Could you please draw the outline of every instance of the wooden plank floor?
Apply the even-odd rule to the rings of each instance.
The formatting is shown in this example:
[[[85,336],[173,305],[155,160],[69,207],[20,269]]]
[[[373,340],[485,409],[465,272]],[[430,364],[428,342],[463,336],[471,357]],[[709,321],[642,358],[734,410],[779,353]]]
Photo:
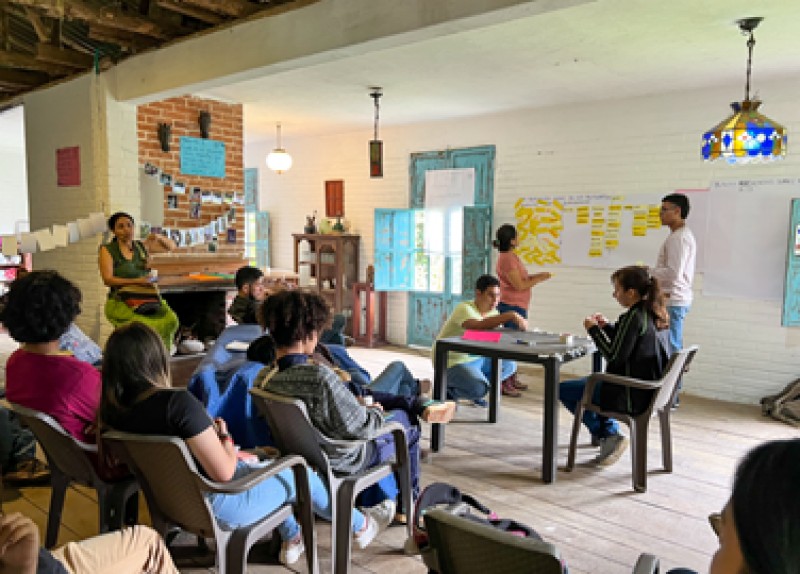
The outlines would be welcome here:
[[[498,513],[531,525],[560,549],[572,573],[612,574],[629,572],[640,551],[658,554],[665,569],[681,565],[705,572],[717,544],[705,518],[725,504],[736,462],[749,448],[765,440],[799,436],[796,429],[761,416],[758,407],[724,403],[685,396],[673,419],[675,469],[670,475],[659,471],[661,452],[657,424],[650,429],[648,493],[636,495],[631,488],[630,457],[626,454],[612,467],[601,471],[587,464],[597,451],[588,446],[588,435],[583,436],[576,471],[569,473],[559,470],[557,483],[545,486],[540,480],[542,390],[540,370],[532,366],[521,378],[532,385],[522,399],[504,399],[498,425],[478,423],[485,410],[460,406],[456,422],[447,427],[447,448],[422,466],[423,484],[438,480],[450,482],[473,494]],[[426,571],[418,559],[402,555],[404,529],[392,526],[364,551],[353,551],[354,573],[422,573]],[[96,532],[96,508],[91,491],[72,489],[68,495],[59,543],[90,536]],[[432,368],[427,354],[395,348],[369,349],[352,348],[352,355],[375,375],[391,360],[403,359],[416,376],[432,377]],[[42,529],[46,521],[49,488],[5,489],[4,511],[19,510],[33,517]],[[182,573],[213,572],[213,556],[196,550],[189,540],[180,540],[175,550]],[[257,546],[251,555],[250,573],[287,572]],[[559,462],[563,466],[573,417],[562,408],[559,427]],[[330,571],[328,524],[318,523],[322,571]],[[428,446],[429,428],[424,428],[424,446]],[[691,372],[686,378],[686,388],[691,389]]]

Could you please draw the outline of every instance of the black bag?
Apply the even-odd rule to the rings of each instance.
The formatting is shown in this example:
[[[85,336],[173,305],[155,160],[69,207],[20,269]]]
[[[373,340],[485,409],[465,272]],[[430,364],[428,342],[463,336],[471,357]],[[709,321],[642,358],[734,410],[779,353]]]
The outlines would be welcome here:
[[[148,316],[156,314],[161,308],[161,298],[156,285],[134,285],[120,288],[117,292],[117,297],[127,305],[137,314]]]
[[[424,526],[423,515],[427,510],[434,507],[444,509],[456,515],[503,531],[513,535],[541,540],[541,536],[529,526],[510,519],[501,519],[493,512],[470,495],[461,493],[459,489],[450,484],[437,482],[431,484],[424,489],[417,500],[414,516],[413,531],[413,536],[416,546],[421,550],[428,546],[428,535]],[[475,510],[481,514],[474,514]]]

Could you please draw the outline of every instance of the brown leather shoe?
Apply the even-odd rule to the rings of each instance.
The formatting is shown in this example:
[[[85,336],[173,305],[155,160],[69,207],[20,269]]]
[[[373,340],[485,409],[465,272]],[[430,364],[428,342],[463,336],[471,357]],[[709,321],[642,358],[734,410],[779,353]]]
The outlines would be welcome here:
[[[503,395],[511,397],[521,397],[522,393],[515,388],[510,378],[503,381],[501,390]]]

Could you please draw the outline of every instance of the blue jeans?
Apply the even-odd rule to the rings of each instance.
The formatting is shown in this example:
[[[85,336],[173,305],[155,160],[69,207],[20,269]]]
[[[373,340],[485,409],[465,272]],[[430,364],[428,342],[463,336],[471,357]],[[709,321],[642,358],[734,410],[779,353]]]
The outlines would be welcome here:
[[[295,502],[296,492],[293,473],[289,468],[245,491],[238,494],[210,494],[208,498],[215,516],[228,527],[232,529],[253,523],[274,511],[287,502]],[[324,483],[310,468],[308,474],[313,509],[316,514],[327,520],[331,519],[330,497]],[[277,527],[283,541],[290,540],[297,536],[301,529],[292,515]],[[365,523],[363,514],[354,508],[352,519],[353,533],[361,530]],[[238,462],[233,478],[241,478],[254,470],[243,462]]]
[[[603,438],[613,435],[620,434],[618,422],[614,419],[601,416],[594,412],[588,411],[584,411],[582,418],[582,422],[594,437]],[[583,395],[588,378],[583,378],[561,382],[559,386],[559,399],[562,403],[573,415],[577,406]],[[597,403],[602,382],[595,386],[592,398],[593,403]]]
[[[491,359],[487,357],[479,357],[467,362],[449,367],[446,372],[447,382],[447,398],[453,400],[465,399],[470,400],[481,399],[486,395],[490,387],[489,378],[491,374]],[[502,360],[500,380],[504,380],[516,372],[517,366],[514,361]]]
[[[374,379],[368,386],[370,390],[396,395],[410,397],[419,395],[419,382],[410,372],[404,363],[400,361],[394,361],[385,367],[383,372]]]
[[[499,302],[497,305],[497,309],[500,314],[510,311],[514,311],[527,320],[528,314],[528,310],[521,307]],[[510,329],[518,329],[517,324],[512,321],[509,321],[502,326]]]
[[[690,306],[671,306],[666,306],[669,316],[669,335],[671,347],[671,351],[674,352],[681,350],[683,347],[683,322],[690,309]]]
[[[408,413],[402,410],[390,410],[390,422],[399,422],[405,427],[408,445],[410,478],[413,502],[418,498],[420,491],[419,477],[420,473],[420,449],[419,442],[421,434],[419,427],[411,424]],[[362,506],[373,506],[386,499],[396,500],[399,492],[398,484],[395,476],[391,474],[363,492],[360,498]],[[371,458],[367,464],[367,468],[371,468],[377,465],[395,458],[395,443],[392,435],[385,435],[372,442],[374,446]]]

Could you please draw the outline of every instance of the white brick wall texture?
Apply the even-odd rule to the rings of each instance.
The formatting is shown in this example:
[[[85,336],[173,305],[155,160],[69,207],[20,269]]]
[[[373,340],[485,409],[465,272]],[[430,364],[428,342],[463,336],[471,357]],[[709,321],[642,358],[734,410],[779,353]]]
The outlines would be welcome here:
[[[279,176],[264,168],[264,159],[274,142],[249,143],[245,150],[245,167],[259,167],[261,208],[270,212],[272,224],[271,247],[274,267],[292,268],[292,233],[301,231],[307,213],[324,213],[324,180],[343,179],[345,183],[345,213],[355,232],[362,234],[361,273],[373,258],[373,210],[377,207],[408,207],[409,153],[488,144],[497,145],[494,227],[513,218],[513,202],[520,196],[579,193],[668,193],[676,189],[707,187],[712,180],[741,177],[800,176],[800,156],[790,154],[785,161],[769,165],[734,167],[700,160],[700,134],[727,114],[727,103],[738,94],[738,86],[567,106],[382,129],[385,150],[384,179],[372,180],[368,177],[367,146],[371,130],[301,139],[283,139],[294,160],[293,170]],[[756,403],[760,397],[777,391],[800,374],[800,337],[796,330],[780,327],[780,302],[704,296],[701,274],[695,280],[696,299],[685,326],[685,342],[702,346],[685,386],[687,393],[745,403]],[[616,317],[621,311],[611,296],[610,270],[556,267],[554,279],[535,288],[531,310],[532,324],[547,330],[582,332],[582,317],[597,310]],[[792,134],[800,128],[800,112],[792,100],[800,85],[797,81],[759,85],[765,113],[785,124]],[[389,339],[405,344],[407,314],[406,295],[392,292],[389,298]],[[588,360],[568,364],[566,371],[584,375],[589,369]],[[384,118],[391,118],[391,105],[382,110]],[[782,277],[764,279],[782,282]]]

